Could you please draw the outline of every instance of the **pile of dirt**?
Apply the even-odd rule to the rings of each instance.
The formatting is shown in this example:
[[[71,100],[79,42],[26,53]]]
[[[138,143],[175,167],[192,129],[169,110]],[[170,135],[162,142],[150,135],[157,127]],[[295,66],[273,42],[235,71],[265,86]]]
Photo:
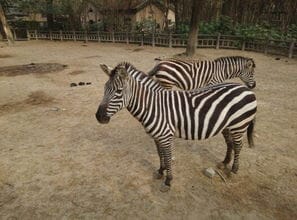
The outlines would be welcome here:
[[[20,65],[8,66],[0,67],[0,76],[14,76],[30,74],[35,73],[43,74],[46,73],[51,73],[58,72],[63,70],[68,66],[66,65],[65,65],[57,63],[29,63],[31,64]]]
[[[54,100],[53,97],[52,97],[48,95],[44,92],[40,90],[33,92],[27,96],[29,97],[24,101],[26,104],[35,105],[46,104],[52,102]]]
[[[78,75],[86,72],[82,70],[75,70],[71,72],[70,71],[69,75]]]
[[[50,103],[54,101],[54,98],[48,95],[44,92],[40,90],[30,93],[28,96],[29,97],[24,100],[15,102],[11,102],[1,105],[0,106],[0,113],[3,114],[13,112],[18,112],[26,109],[33,105],[44,105]]]
[[[0,59],[3,58],[9,58],[13,56],[6,54],[5,54],[0,54]]]

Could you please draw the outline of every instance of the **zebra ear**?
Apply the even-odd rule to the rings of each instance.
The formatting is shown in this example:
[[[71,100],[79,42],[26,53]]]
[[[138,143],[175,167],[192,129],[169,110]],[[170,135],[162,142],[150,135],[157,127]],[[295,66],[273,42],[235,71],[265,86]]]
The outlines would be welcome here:
[[[246,66],[248,66],[246,67],[250,69],[255,67],[255,63],[254,63],[253,59],[249,59],[247,62]]]
[[[110,76],[112,68],[104,64],[100,64],[101,69],[109,76]]]

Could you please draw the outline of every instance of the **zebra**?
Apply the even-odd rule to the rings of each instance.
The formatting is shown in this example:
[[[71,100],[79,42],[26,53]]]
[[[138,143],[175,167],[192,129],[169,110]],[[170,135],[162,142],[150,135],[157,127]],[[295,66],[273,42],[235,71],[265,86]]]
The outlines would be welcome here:
[[[155,179],[161,179],[166,169],[166,177],[160,188],[162,192],[169,191],[172,178],[171,157],[171,148],[174,136],[185,139],[198,140],[206,139],[221,133],[223,134],[227,147],[225,158],[223,162],[219,163],[220,167],[225,167],[231,162],[232,152],[234,150],[234,156],[232,168],[230,172],[237,173],[239,166],[239,156],[242,145],[243,135],[247,132],[249,145],[253,145],[253,140],[252,136],[257,105],[256,98],[254,92],[242,84],[234,83],[229,83],[219,84],[191,91],[168,90],[164,88],[157,82],[143,72],[138,70],[131,64],[127,62],[122,62],[113,69],[101,63],[101,68],[109,77],[104,87],[104,95],[102,100],[95,115],[99,123],[105,124],[109,122],[111,117],[125,107],[142,124],[146,131],[154,140],[160,160],[160,167],[155,173]]]
[[[231,56],[229,57],[221,57],[214,60],[192,61],[185,61],[172,58],[163,60],[159,58],[154,59],[159,62],[153,69],[149,71],[148,75],[157,79],[161,84],[164,88],[170,89],[175,86],[183,90],[191,90],[223,82],[228,79],[238,77],[250,88],[254,88],[256,85],[256,83],[254,75],[255,63],[253,59],[239,56]]]

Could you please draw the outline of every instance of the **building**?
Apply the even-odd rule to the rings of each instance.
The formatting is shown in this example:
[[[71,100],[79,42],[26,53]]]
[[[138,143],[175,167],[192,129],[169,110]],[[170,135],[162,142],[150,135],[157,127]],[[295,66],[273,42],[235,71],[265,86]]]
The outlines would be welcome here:
[[[170,7],[165,8],[167,7],[158,1],[154,0],[152,1],[145,1],[137,6],[135,8],[135,13],[134,17],[133,22],[141,22],[145,20],[151,20],[156,22],[158,28],[159,27],[162,31],[166,26],[166,21],[168,26],[171,26],[175,21],[175,15],[174,8]]]
[[[175,15],[173,6],[167,7],[159,1],[155,0],[145,0],[138,4],[131,5],[127,5],[124,0],[117,10],[112,9],[105,6],[101,7],[95,4],[90,0],[85,5],[82,9],[80,17],[81,22],[83,27],[91,27],[89,26],[95,24],[99,25],[99,23],[104,24],[109,28],[106,29],[110,30],[115,27],[127,30],[130,30],[138,24],[143,22],[148,21],[154,22],[156,26],[159,30],[163,30],[167,27],[169,27],[173,25],[175,21]]]
[[[97,23],[102,22],[103,18],[103,15],[99,8],[93,3],[90,1],[91,2],[87,2],[83,8],[80,16],[81,22],[81,23],[84,27],[88,25],[91,25]]]
[[[30,13],[26,12],[21,8],[17,2],[12,2],[7,9],[6,15],[7,19],[10,23],[12,23],[20,21],[31,21],[40,23],[42,25],[46,23],[47,21],[46,16],[40,13]]]

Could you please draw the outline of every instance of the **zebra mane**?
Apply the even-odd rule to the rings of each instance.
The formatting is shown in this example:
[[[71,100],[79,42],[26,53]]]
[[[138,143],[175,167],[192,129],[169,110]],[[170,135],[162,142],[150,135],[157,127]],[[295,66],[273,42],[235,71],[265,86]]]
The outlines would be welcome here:
[[[143,72],[137,69],[135,66],[128,62],[124,61],[120,63],[114,68],[116,69],[120,67],[124,67],[127,71],[129,70],[131,70],[129,71],[134,70],[133,72],[136,71],[140,74],[139,75],[138,77],[141,79],[145,78],[146,74]],[[129,72],[128,72],[129,74],[130,76],[131,74]]]
[[[227,59],[232,59],[233,61],[242,60],[248,61],[252,61],[253,67],[256,67],[255,63],[253,59],[253,58],[246,57],[240,56],[226,56],[224,57],[220,57],[215,59],[214,61],[216,62],[225,61]]]
[[[158,87],[163,88],[160,84],[160,83],[154,80],[148,75],[142,71],[138,70],[135,66],[128,62],[125,61],[120,63],[113,69],[115,70],[120,67],[124,67],[127,71],[130,76],[136,80],[139,81],[146,83],[146,82],[150,82],[151,86],[152,84],[156,85],[157,83]]]
[[[163,61],[167,61],[180,62],[184,62],[195,63],[199,62],[204,61],[203,59],[199,59],[187,58],[171,57],[167,57],[163,58],[157,57],[159,58],[155,58],[154,61],[162,62]]]

